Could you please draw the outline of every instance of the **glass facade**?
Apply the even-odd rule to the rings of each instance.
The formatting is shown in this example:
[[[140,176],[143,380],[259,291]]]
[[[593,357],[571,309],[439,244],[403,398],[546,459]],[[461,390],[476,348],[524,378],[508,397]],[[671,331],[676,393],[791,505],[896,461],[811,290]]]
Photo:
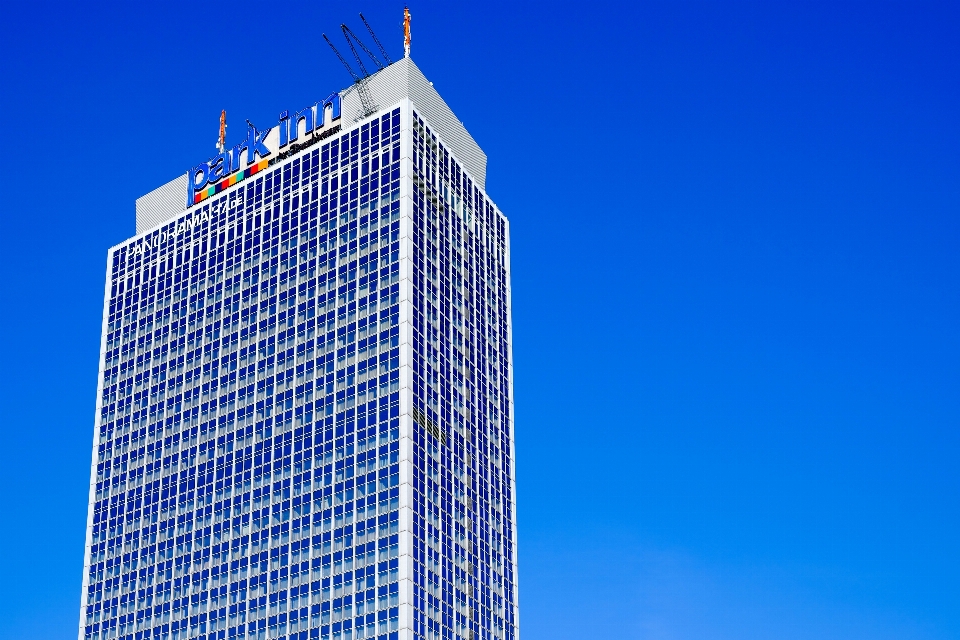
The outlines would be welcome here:
[[[404,98],[399,105],[276,158],[264,172],[109,251],[101,364],[79,636],[88,640],[280,639],[364,640],[517,638],[515,527],[507,222]]]
[[[512,429],[512,373],[510,355],[508,237],[506,220],[471,180],[415,111],[412,118],[413,157],[413,306],[414,578],[415,638],[433,639],[516,638],[515,496]]]

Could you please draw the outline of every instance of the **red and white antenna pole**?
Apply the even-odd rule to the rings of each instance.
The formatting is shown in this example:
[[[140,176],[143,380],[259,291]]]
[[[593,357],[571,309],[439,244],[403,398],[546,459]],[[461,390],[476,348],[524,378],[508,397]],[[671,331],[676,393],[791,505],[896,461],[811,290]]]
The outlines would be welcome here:
[[[227,125],[226,122],[226,113],[223,109],[220,118],[220,122],[219,135],[218,140],[217,147],[220,153],[223,153],[225,148],[225,137]]]
[[[406,58],[410,58],[411,30],[411,15],[408,7],[405,7],[404,12],[404,54]]]

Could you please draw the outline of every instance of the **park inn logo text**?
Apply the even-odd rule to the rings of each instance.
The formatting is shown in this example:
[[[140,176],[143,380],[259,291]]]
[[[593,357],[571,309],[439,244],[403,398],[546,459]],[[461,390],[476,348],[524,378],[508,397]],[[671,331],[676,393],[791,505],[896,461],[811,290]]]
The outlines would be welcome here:
[[[188,182],[185,206],[190,207],[262,170],[268,166],[269,161],[264,159],[299,139],[302,132],[305,137],[311,136],[318,130],[340,118],[341,106],[339,93],[333,93],[325,99],[297,112],[291,117],[288,111],[281,112],[277,126],[261,132],[248,120],[247,136],[245,140],[231,149],[223,151],[209,160],[194,167],[187,174]],[[278,135],[273,136],[274,129],[278,129]]]
[[[341,117],[340,95],[333,93],[324,100],[297,112],[291,117],[288,111],[281,112],[277,126],[261,132],[248,120],[247,137],[243,142],[194,167],[188,172],[187,200],[186,204],[188,208],[266,168],[270,162],[266,157],[276,154],[299,139],[301,135],[308,137]],[[196,211],[192,216],[177,223],[174,229],[146,238],[130,247],[125,258],[131,260],[180,236],[185,232],[210,221],[210,211]],[[323,133],[335,133],[337,127]],[[289,151],[297,151],[295,144]],[[277,135],[273,136],[274,129],[277,129]]]

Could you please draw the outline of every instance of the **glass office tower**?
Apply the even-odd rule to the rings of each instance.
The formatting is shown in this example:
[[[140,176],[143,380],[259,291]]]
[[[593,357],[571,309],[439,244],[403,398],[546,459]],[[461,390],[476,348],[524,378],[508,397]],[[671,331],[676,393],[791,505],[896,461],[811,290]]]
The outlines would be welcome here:
[[[368,79],[364,92],[354,87],[291,117],[285,111],[254,153],[242,146],[137,200],[137,235],[109,251],[79,638],[88,640],[281,639],[365,640],[517,640],[518,626],[508,221],[484,193],[486,157],[412,61],[404,58]]]

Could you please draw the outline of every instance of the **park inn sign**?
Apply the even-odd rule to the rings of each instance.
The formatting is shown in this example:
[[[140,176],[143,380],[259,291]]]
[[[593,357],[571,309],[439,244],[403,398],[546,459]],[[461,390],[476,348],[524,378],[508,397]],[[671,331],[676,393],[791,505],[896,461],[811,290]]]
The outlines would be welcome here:
[[[280,113],[278,125],[261,132],[248,121],[247,136],[244,141],[230,149],[226,149],[211,159],[192,168],[188,173],[186,203],[188,208],[264,169],[269,163],[266,157],[278,153],[301,136],[310,136],[340,118],[341,112],[340,94],[333,93],[325,99],[290,116],[289,111]]]
[[[286,153],[296,152],[312,141],[316,141],[336,132],[340,126],[330,126],[341,117],[340,95],[334,92],[324,100],[291,115],[286,110],[280,114],[277,126],[261,131],[248,122],[247,137],[243,142],[194,167],[188,172],[187,203],[188,208],[264,169],[270,164],[272,158],[282,159]],[[178,222],[174,228],[152,237],[148,236],[128,248],[125,260],[132,260],[150,250],[155,249],[210,220],[212,212],[196,210],[193,214]],[[302,137],[307,139],[298,146],[295,142]]]

